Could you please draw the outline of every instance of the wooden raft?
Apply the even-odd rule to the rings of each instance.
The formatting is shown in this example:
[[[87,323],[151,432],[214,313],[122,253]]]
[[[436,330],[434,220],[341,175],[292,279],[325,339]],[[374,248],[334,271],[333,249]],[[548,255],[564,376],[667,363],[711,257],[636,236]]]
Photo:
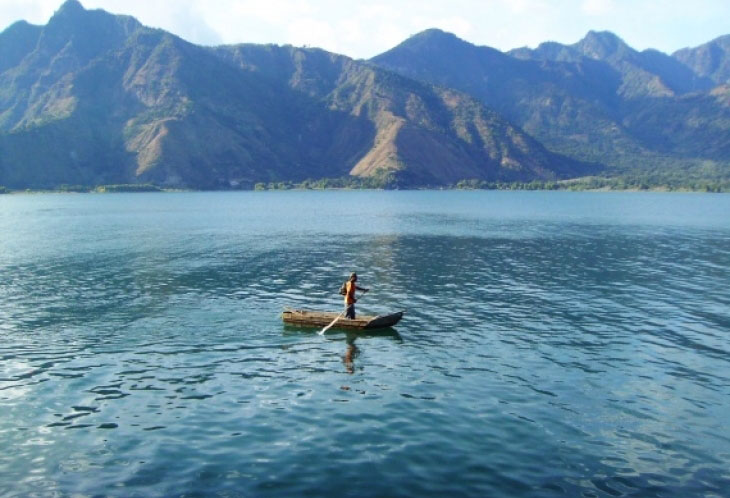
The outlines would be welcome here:
[[[369,315],[357,315],[356,319],[348,319],[342,315],[332,327],[339,328],[364,329],[373,329],[390,327],[395,325],[402,317],[404,313],[403,311],[393,313],[384,315],[373,316]],[[304,310],[285,310],[282,314],[282,318],[285,323],[305,326],[320,327],[324,327],[330,324],[341,313],[333,312],[327,312]]]

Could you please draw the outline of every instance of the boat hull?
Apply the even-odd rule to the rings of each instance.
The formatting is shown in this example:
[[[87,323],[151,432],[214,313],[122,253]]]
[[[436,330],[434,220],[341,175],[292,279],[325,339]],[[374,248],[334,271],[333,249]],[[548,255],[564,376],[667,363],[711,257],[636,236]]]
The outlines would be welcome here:
[[[353,319],[349,319],[336,312],[327,312],[304,310],[285,310],[282,314],[282,318],[285,323],[295,325],[315,327],[325,327],[329,325],[337,318],[333,328],[340,328],[368,330],[374,329],[391,327],[400,321],[404,313],[403,311],[384,315],[373,316],[367,315],[360,315]]]

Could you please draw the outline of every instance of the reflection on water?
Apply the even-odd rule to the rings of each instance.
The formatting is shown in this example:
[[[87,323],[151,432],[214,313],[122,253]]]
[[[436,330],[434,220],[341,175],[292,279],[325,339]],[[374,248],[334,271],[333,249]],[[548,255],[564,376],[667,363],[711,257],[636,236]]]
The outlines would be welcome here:
[[[730,484],[730,439],[725,435],[730,396],[730,292],[730,200],[729,196],[459,192],[291,192],[273,193],[76,196],[13,196],[0,198],[0,237],[0,447],[0,495],[339,495],[344,488],[364,495],[550,496],[721,496]],[[372,314],[408,310],[396,329],[316,334],[317,329],[284,326],[279,315],[284,307],[340,310],[339,285],[354,267],[372,289],[357,311]]]
[[[355,344],[356,339],[357,337],[353,335],[348,335],[346,343],[347,343],[346,350],[343,358],[343,362],[348,373],[353,374],[355,371],[355,366],[354,361],[359,352],[359,350]]]

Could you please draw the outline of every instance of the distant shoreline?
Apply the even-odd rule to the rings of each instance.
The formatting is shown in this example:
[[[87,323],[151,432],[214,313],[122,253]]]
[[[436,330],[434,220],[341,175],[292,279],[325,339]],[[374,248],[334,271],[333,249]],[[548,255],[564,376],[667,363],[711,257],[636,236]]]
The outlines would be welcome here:
[[[133,193],[156,192],[207,191],[257,191],[316,190],[474,190],[579,191],[658,192],[684,192],[725,193],[730,192],[730,179],[720,178],[709,179],[693,178],[674,179],[651,175],[604,177],[592,176],[559,180],[503,181],[490,181],[475,179],[465,179],[450,185],[413,185],[401,182],[392,176],[383,175],[375,177],[357,177],[349,176],[333,178],[309,179],[300,181],[238,182],[213,188],[200,188],[166,187],[150,183],[130,184],[75,185],[63,184],[49,188],[12,189],[0,185],[0,194],[35,193]]]
[[[610,188],[606,187],[596,188],[571,187],[551,188],[468,188],[451,186],[449,187],[396,188],[364,188],[342,187],[308,188],[299,187],[254,189],[197,189],[175,188],[133,189],[110,189],[97,187],[93,188],[68,190],[64,189],[0,189],[0,195],[16,196],[21,195],[54,194],[103,194],[126,193],[171,193],[194,192],[273,192],[294,191],[298,192],[309,191],[536,191],[609,193],[607,192],[656,193],[692,193],[696,194],[715,193],[730,193],[730,189],[725,189],[683,188],[654,187],[642,188],[633,187],[629,188]]]

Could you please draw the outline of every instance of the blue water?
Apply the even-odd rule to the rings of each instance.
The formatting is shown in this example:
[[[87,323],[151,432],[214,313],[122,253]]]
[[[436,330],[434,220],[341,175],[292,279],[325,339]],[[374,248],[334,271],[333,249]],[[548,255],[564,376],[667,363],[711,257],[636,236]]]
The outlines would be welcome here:
[[[537,192],[353,192],[274,192],[0,196],[0,496],[423,496],[730,496],[730,195]],[[408,312],[395,329],[363,334],[284,327],[279,316],[285,306],[340,311],[339,285],[352,270],[371,291],[358,303],[358,312],[371,314],[403,309]]]

